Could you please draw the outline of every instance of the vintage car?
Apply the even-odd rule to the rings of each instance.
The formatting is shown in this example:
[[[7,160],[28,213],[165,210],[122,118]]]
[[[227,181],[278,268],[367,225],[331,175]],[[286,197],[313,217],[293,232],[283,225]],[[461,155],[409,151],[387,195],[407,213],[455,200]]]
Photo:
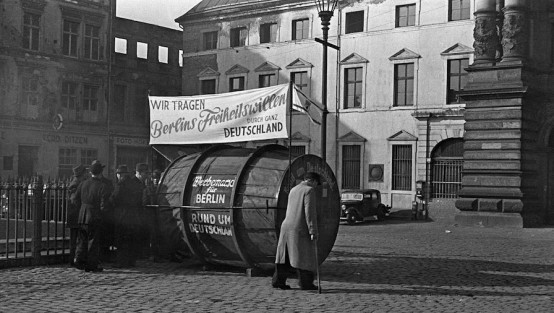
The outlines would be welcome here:
[[[389,213],[391,207],[381,203],[381,195],[379,190],[373,189],[352,189],[342,191],[341,196],[341,221],[345,221],[350,225],[352,225],[358,221],[377,220],[383,220]]]

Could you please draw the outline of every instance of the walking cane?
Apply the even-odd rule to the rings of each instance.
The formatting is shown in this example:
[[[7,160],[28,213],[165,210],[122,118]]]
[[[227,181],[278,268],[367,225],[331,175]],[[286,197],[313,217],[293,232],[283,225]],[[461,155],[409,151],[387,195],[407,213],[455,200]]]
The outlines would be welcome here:
[[[318,286],[318,294],[321,294],[321,289],[320,272],[319,265],[318,248],[318,244],[317,237],[315,237],[314,240],[315,253],[316,265],[316,271]]]

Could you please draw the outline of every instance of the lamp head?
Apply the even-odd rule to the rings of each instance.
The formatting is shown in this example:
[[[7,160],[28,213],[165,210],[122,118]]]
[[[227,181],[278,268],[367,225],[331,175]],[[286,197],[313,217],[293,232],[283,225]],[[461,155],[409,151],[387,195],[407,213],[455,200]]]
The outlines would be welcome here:
[[[338,4],[339,0],[314,0],[315,3],[318,11],[319,13],[324,12],[331,12],[331,16],[332,14]]]

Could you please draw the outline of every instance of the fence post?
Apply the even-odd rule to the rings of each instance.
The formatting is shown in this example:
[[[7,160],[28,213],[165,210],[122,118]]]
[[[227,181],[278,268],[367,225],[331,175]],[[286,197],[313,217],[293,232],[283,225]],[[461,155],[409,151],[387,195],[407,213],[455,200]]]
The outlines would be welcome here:
[[[41,257],[42,243],[42,222],[44,215],[43,187],[42,176],[38,175],[32,182],[29,186],[27,190],[32,192],[32,203],[33,231],[32,252],[32,256],[35,261],[39,261]]]

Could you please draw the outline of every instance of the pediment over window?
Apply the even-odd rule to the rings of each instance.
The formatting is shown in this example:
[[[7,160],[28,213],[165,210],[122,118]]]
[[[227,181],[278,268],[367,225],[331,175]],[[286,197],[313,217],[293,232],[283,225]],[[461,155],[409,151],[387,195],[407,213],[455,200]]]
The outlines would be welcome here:
[[[248,73],[249,71],[248,69],[238,64],[236,64],[227,71],[225,73],[226,75],[243,74]]]
[[[44,9],[46,5],[46,1],[44,0],[22,0],[21,3],[22,7],[26,9],[29,9],[42,12]]]
[[[402,49],[390,57],[389,56],[389,60],[393,61],[394,60],[416,59],[421,57],[420,55],[406,48],[404,48]]]
[[[259,72],[276,71],[280,70],[282,69],[278,66],[270,62],[265,62],[255,69],[255,72]]]
[[[387,138],[388,141],[417,141],[418,139],[417,137],[404,130],[402,130]]]
[[[365,63],[369,63],[369,61],[356,53],[352,53],[341,61],[340,64],[348,64]]]
[[[210,67],[207,67],[198,74],[197,77],[209,77],[218,76],[221,74]]]
[[[460,43],[457,43],[442,52],[441,51],[441,55],[453,55],[466,54],[470,54],[474,52],[475,51],[471,48],[467,46]]]
[[[296,132],[292,135],[291,139],[295,141],[303,141],[308,142],[312,140],[307,136],[303,134],[300,132]]]
[[[300,58],[299,58],[297,59],[285,67],[288,69],[299,68],[310,68],[314,66],[311,63]]]
[[[337,140],[340,142],[365,142],[366,140],[365,138],[356,133],[352,131],[342,136]]]

